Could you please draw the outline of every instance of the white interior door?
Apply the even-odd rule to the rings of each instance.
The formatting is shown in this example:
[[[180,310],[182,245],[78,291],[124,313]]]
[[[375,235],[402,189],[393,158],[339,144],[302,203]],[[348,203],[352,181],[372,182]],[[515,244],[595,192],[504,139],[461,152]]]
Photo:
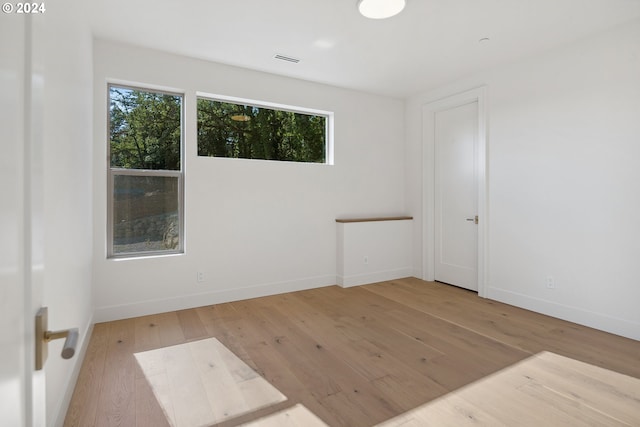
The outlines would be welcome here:
[[[0,112],[1,116],[0,137],[3,154],[0,158],[0,192],[2,199],[0,206],[0,231],[4,242],[0,247],[0,319],[3,323],[0,332],[0,415],[3,425],[20,426],[27,424],[27,411],[26,392],[27,384],[25,363],[28,350],[25,334],[25,296],[23,288],[26,274],[25,255],[25,214],[23,194],[24,160],[24,122],[25,47],[24,42],[25,20],[17,16],[4,17],[0,26]]]
[[[435,263],[434,267],[435,280],[476,291],[478,290],[478,229],[477,225],[478,205],[478,172],[477,168],[478,142],[478,101],[464,104],[434,112],[435,178]]]
[[[0,248],[0,346],[0,424],[8,426],[45,426],[45,398],[44,373],[35,371],[34,350],[35,345],[34,319],[41,302],[41,280],[34,278],[41,266],[40,252],[42,247],[43,229],[38,225],[41,215],[41,175],[31,176],[40,163],[42,124],[41,114],[42,98],[39,50],[33,47],[42,41],[36,34],[34,21],[30,15],[11,15],[2,16],[0,28],[0,110],[1,117],[0,136],[2,151],[0,158],[0,192],[2,199],[0,206],[0,233],[3,243]]]

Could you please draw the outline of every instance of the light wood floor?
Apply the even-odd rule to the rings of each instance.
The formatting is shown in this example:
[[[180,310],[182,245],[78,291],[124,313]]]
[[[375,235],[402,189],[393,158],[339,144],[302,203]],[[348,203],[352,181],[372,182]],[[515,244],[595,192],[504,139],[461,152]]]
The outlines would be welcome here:
[[[640,427],[640,379],[629,376],[549,352],[541,352],[473,383],[376,426],[381,427],[462,427],[466,426],[481,427],[568,427]]]
[[[282,411],[300,403],[330,426],[372,426],[387,420],[542,351],[549,351],[640,379],[640,342],[624,338],[477,297],[474,293],[446,285],[408,278],[343,290],[336,286],[99,324],[95,326],[64,426],[165,426],[169,425],[144,375],[135,360],[134,353],[215,337],[237,356],[286,396],[288,401],[224,422],[219,426],[230,427]]]

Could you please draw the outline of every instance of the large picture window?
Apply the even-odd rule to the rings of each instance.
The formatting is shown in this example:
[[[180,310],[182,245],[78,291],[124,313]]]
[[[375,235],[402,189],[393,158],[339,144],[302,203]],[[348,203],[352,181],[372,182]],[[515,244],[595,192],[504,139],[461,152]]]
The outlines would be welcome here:
[[[183,252],[183,204],[182,139],[183,97],[179,94],[109,84],[109,162],[108,257],[144,256]]]
[[[330,142],[330,113],[307,111],[301,109],[261,105],[254,102],[199,97],[197,101],[198,155],[203,156],[319,163],[331,163]]]

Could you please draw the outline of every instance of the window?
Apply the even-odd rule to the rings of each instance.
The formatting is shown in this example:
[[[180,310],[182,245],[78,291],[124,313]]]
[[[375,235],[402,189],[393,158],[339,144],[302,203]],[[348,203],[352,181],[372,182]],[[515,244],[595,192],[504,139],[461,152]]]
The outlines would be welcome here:
[[[182,95],[118,85],[109,85],[109,163],[108,171],[109,193],[108,216],[108,257],[143,256],[183,252],[183,229],[182,116]]]
[[[251,101],[237,100],[223,100],[201,97],[197,99],[198,155],[203,156],[322,163],[332,163],[330,148],[330,127],[331,113],[300,109],[295,107],[268,107]]]

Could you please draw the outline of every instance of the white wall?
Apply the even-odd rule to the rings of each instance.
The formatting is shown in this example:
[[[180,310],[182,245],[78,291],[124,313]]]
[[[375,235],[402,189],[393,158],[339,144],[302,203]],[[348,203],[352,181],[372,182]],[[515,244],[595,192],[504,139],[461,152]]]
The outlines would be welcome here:
[[[410,98],[406,103],[407,161],[407,206],[415,218],[422,218],[421,147],[421,106],[432,100],[486,84],[488,89],[489,134],[488,141],[488,201],[489,218],[488,241],[488,297],[640,340],[640,219],[640,166],[640,20],[522,62],[471,77],[448,86]],[[422,277],[422,227],[417,220],[414,246],[415,275]],[[555,278],[557,289],[551,290],[544,286],[547,275]]]
[[[96,321],[108,320],[331,284],[336,283],[336,216],[387,216],[401,214],[404,207],[404,105],[403,101],[173,55],[100,40],[94,43],[94,212],[94,298]],[[108,260],[105,255],[106,205],[106,84],[108,79],[184,90],[186,111],[185,203],[186,207],[186,253],[180,256],[127,260]],[[198,157],[196,153],[195,91],[260,100],[335,112],[335,166],[324,165]],[[205,272],[206,282],[196,283],[197,271]]]
[[[91,293],[92,237],[92,120],[92,38],[83,18],[82,2],[71,0],[57,1],[54,7],[49,6],[44,18],[42,53],[44,57],[43,80],[44,93],[42,169],[34,172],[42,175],[43,187],[42,207],[44,240],[42,282],[42,305],[49,307],[49,329],[54,330],[79,327],[80,337],[74,359],[65,360],[60,357],[63,340],[49,342],[49,354],[45,367],[47,425],[53,426],[62,424],[83,356],[82,351],[91,329],[93,311]]]
[[[402,278],[413,275],[412,260],[413,220],[405,219],[401,220],[369,221],[337,223],[337,284],[343,287],[348,287]]]

